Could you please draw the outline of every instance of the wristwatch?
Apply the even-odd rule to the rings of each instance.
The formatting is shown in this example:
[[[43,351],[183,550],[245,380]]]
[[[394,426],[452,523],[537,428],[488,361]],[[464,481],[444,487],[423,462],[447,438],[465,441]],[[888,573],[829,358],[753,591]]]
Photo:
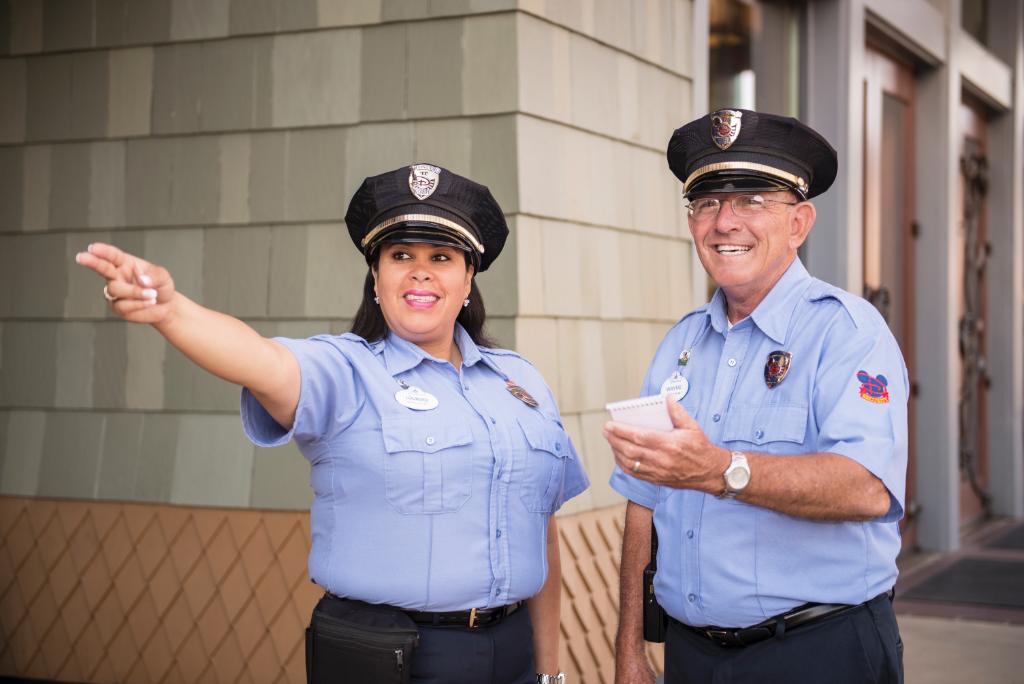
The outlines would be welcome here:
[[[719,498],[734,498],[746,488],[750,481],[751,473],[747,458],[742,452],[736,451],[732,451],[730,464],[723,474],[724,486],[723,491],[719,494]]]
[[[538,673],[536,683],[539,684],[565,684],[566,680],[566,676],[564,672],[560,672],[556,675],[551,675],[542,673]]]

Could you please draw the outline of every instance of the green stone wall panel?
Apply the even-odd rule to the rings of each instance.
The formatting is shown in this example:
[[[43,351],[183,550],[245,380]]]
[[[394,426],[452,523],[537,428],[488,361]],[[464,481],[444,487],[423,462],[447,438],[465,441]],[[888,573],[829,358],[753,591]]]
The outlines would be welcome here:
[[[63,408],[90,408],[93,403],[93,360],[98,324],[90,322],[66,321],[57,325],[56,392],[56,406]]]
[[[93,45],[94,2],[69,2],[65,0],[43,0],[42,5],[43,37],[43,48],[50,51],[86,48]]]
[[[317,9],[316,0],[232,0],[230,11],[230,30],[231,34],[266,33],[277,31],[287,31],[315,27],[317,23]]]
[[[98,408],[122,408],[126,406],[127,338],[126,327],[130,324],[115,320],[110,320],[96,326],[95,341],[95,353],[93,359],[93,389],[92,404]]]
[[[309,270],[309,225],[285,225],[273,227],[271,231],[268,307],[268,314],[272,317],[284,317],[291,318],[306,315],[305,299],[307,283],[306,275]]]
[[[91,227],[114,227],[124,225],[126,216],[125,197],[125,154],[126,144],[122,141],[92,143],[89,147],[90,158],[88,214],[85,224]]]
[[[51,149],[49,218],[51,228],[84,228],[88,225],[90,198],[91,192],[92,152],[90,143],[55,144]]]
[[[310,266],[304,273],[306,280],[305,302],[307,315],[344,318],[352,318],[361,302],[367,266],[365,259],[352,243],[344,223],[323,225],[319,224],[310,227],[307,245],[307,260]]]
[[[407,110],[406,93],[406,59],[405,48],[409,26],[402,23],[363,28],[361,32],[361,75],[358,102],[360,107],[359,118],[363,121],[405,118]]]
[[[24,140],[26,132],[27,91],[26,76],[26,59],[2,59],[0,63],[0,92],[4,93],[4,98],[0,108],[0,143],[16,143]],[[6,33],[0,28],[0,38]],[[0,27],[4,24],[0,17]]]
[[[12,232],[20,230],[22,222],[22,205],[21,196],[23,184],[23,148],[15,147],[0,147],[0,232]]]
[[[231,0],[170,0],[170,15],[171,19],[170,36],[172,41],[190,40],[223,36],[228,35]]]
[[[172,208],[174,196],[173,180],[175,140],[168,138],[148,138],[128,141],[126,151],[126,219],[128,224],[133,226],[166,225],[171,224]]]
[[[36,0],[10,0],[6,3],[9,14],[9,46],[12,54],[21,54],[37,52],[42,49],[43,39],[43,3]]]
[[[407,36],[406,59],[407,116],[414,118],[445,116],[459,116],[462,112],[462,72],[464,64],[464,57],[462,48],[464,19],[452,19],[417,23],[409,26]]]
[[[71,129],[72,107],[72,76],[74,57],[68,54],[60,54],[29,58],[27,62],[27,118],[26,123],[28,139],[33,140],[58,138]]]
[[[170,0],[96,0],[96,25],[97,43],[104,45],[117,45],[167,42],[170,36]]]
[[[347,202],[362,183],[364,179],[412,163],[412,161],[428,161],[423,159],[416,159],[415,154],[416,143],[415,124],[402,122],[394,123],[364,124],[348,129],[345,158],[346,169],[341,194]]]
[[[113,137],[147,135],[150,131],[151,108],[153,99],[154,48],[149,47],[116,50],[109,52],[109,68],[108,113],[107,134]]]
[[[206,131],[246,129],[252,126],[256,58],[255,53],[256,49],[270,50],[270,38],[245,38],[226,41],[215,41],[202,44],[201,56],[202,68],[197,76],[200,82],[200,129]]]
[[[249,178],[249,209],[251,220],[257,222],[283,220],[285,211],[285,194],[283,190],[285,186],[287,143],[287,133],[255,133],[251,138],[250,152],[251,166]]]
[[[273,40],[272,72],[273,76],[272,119],[274,127],[287,127],[353,123],[359,120],[359,99],[353,95],[360,91],[360,64],[362,31],[355,29],[343,29],[309,33],[278,35]]]
[[[142,501],[165,502],[170,500],[174,469],[180,431],[181,418],[180,414],[146,413],[143,418],[141,447],[135,460],[135,474],[132,492],[132,499]]]
[[[166,142],[173,144],[173,156],[174,160],[169,221],[173,225],[202,225],[216,220],[220,209],[219,185],[220,179],[219,165],[220,149],[216,136],[179,137]]]
[[[21,229],[27,231],[39,231],[46,230],[50,224],[51,164],[51,145],[33,145],[20,148],[23,155],[20,176],[22,187],[21,204]],[[19,175],[16,171],[11,179],[0,177],[0,188],[4,187],[5,182],[15,183]],[[7,203],[0,198],[0,212],[4,211],[2,207]],[[18,197],[10,200],[15,207],[18,203]]]
[[[201,301],[205,306],[236,316],[265,316],[267,311],[267,296],[270,260],[271,228],[256,226],[255,227],[206,229],[204,240],[203,293]]]
[[[130,500],[134,499],[137,464],[145,456],[141,449],[142,445],[143,425],[146,417],[144,413],[116,413],[107,415],[100,461],[96,496],[101,499]]]
[[[11,410],[6,413],[6,435],[3,443],[4,451],[3,468],[0,472],[0,493],[8,495],[35,496],[38,490],[43,450],[43,444],[47,425],[48,411],[27,411]]]
[[[249,506],[252,484],[253,448],[242,432],[240,420],[237,415],[183,415],[180,419],[170,502],[182,504],[235,506]]]
[[[47,417],[47,427],[44,438],[38,490],[38,496],[51,497],[90,498],[95,497],[105,420],[102,416],[81,412],[51,412]]]
[[[4,283],[10,287],[10,315],[18,318],[60,317],[64,310],[64,298],[69,275],[64,256],[66,236],[61,234],[0,235],[0,244],[10,248],[14,257],[9,265],[9,269],[2,277]]]
[[[203,55],[203,45],[198,42],[156,47],[154,58],[152,125],[153,133],[179,133],[199,130],[201,105]]]
[[[289,221],[330,220],[341,221],[347,209],[348,198],[338,191],[344,181],[347,129],[318,129],[291,132],[289,136],[287,152],[287,184],[284,190],[286,199],[285,219]]]
[[[71,75],[71,125],[67,131],[60,132],[59,137],[66,138],[97,138],[106,135],[108,110],[108,92],[109,68],[107,51],[92,51],[73,55]]]
[[[274,448],[254,447],[250,505],[257,508],[284,509],[308,509],[312,502],[313,495],[309,480],[310,468],[309,463],[299,451],[293,441],[286,445]]]

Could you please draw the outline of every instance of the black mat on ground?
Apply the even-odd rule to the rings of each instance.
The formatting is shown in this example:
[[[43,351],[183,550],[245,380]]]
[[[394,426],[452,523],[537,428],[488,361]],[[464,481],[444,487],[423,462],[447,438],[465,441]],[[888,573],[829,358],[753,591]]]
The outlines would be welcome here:
[[[1024,561],[1011,561],[965,558],[955,563],[902,594],[902,598],[955,603],[974,603],[1024,609]]]
[[[1018,524],[1001,534],[991,541],[984,545],[987,548],[992,548],[1018,550],[1024,550],[1024,524]]]

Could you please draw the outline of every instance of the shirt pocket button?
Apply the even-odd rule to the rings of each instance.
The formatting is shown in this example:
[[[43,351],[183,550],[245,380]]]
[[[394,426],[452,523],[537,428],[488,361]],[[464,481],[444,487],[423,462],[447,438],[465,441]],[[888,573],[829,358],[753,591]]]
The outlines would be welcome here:
[[[427,445],[434,445],[435,443],[435,439],[433,436],[430,436],[426,437],[425,441]]]

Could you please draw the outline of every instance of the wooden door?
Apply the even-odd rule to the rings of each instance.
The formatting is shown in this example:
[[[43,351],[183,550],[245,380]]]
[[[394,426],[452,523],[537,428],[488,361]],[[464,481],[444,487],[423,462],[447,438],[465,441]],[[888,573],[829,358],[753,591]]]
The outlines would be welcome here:
[[[915,235],[914,206],[915,181],[913,160],[914,80],[912,66],[870,45],[865,49],[864,112],[864,213],[863,254],[864,295],[884,316],[901,348],[908,367],[912,388],[908,409],[909,446],[905,517],[901,524],[904,550],[916,546],[915,520],[918,509],[915,486],[915,461],[913,432],[916,385],[914,381],[914,243]]]

